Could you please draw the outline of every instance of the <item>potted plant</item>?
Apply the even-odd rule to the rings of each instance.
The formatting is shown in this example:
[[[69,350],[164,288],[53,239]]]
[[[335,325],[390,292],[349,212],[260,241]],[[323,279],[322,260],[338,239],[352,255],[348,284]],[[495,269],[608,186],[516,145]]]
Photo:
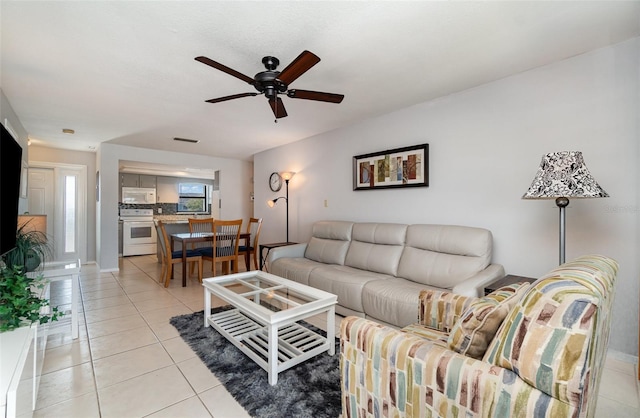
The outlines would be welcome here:
[[[46,257],[51,255],[51,251],[46,236],[43,232],[35,230],[29,228],[30,220],[19,227],[16,233],[16,241],[15,248],[11,251],[4,255],[4,261],[6,265],[10,267],[17,266],[23,266],[25,272],[30,272],[35,270],[44,261]]]
[[[44,287],[46,283],[42,276],[30,277],[23,271],[22,267],[11,266],[7,265],[0,270],[0,332],[10,331],[23,326],[29,326],[35,323],[43,324],[57,319],[64,314],[59,312],[57,307],[52,307],[48,313],[46,308],[50,306],[49,300],[41,297],[40,292]]]

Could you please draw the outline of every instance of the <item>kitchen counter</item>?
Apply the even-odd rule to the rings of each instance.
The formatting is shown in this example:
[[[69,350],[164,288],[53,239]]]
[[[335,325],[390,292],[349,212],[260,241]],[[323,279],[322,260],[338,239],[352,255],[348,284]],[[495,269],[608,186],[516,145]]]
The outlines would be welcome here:
[[[192,215],[154,215],[154,220],[161,220],[165,224],[173,224],[188,223],[188,219],[195,217]],[[195,218],[202,219],[212,216],[206,216],[200,215]]]

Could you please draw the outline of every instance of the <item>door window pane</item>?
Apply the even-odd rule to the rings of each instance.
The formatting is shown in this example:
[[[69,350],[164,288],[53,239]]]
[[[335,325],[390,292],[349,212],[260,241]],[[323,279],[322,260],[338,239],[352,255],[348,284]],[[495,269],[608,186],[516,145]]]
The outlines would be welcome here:
[[[65,241],[64,246],[66,253],[72,253],[76,251],[76,176],[65,176],[64,205],[64,226],[65,230],[64,237]]]

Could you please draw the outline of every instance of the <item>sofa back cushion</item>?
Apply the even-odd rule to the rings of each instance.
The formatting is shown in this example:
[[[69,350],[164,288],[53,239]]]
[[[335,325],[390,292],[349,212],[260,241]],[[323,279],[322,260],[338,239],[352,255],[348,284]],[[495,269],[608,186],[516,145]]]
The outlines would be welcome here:
[[[345,265],[364,270],[395,276],[397,275],[398,265],[403,249],[406,235],[407,225],[402,224],[380,223],[357,223],[353,225],[352,241],[345,260]]]
[[[613,286],[618,266],[614,260],[600,256],[585,256],[557,268],[533,284],[508,315],[485,353],[484,361],[512,370],[530,385],[574,407],[584,410],[593,410],[591,403],[595,401],[609,337],[610,318],[613,295]]]
[[[461,282],[486,268],[491,263],[492,247],[492,234],[488,229],[460,226],[418,224],[407,227],[406,244],[399,263],[398,276],[415,282],[446,289],[451,289]]]
[[[320,221],[313,224],[312,235],[305,251],[305,258],[313,260],[322,263],[343,265],[349,246],[352,234],[353,222],[337,221]]]

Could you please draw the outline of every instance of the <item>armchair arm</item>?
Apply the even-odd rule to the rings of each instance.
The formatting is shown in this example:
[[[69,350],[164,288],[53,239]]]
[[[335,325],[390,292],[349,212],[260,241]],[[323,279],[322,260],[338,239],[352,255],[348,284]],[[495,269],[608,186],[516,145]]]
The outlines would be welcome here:
[[[420,292],[419,299],[419,312],[418,316],[420,324],[440,331],[449,332],[464,312],[477,298],[464,296],[446,291],[440,291],[429,289]]]
[[[270,250],[267,259],[267,263],[270,264],[279,258],[299,258],[304,257],[305,251],[306,251],[307,243],[300,243],[302,244],[297,244],[279,247],[274,248]]]
[[[512,371],[461,355],[448,349],[440,343],[396,330],[362,318],[349,317],[342,320],[340,362],[343,417],[379,416],[383,416],[412,417],[439,416],[517,417],[526,416],[579,416],[580,411],[528,385]]]
[[[489,284],[497,280],[502,279],[505,275],[505,271],[502,265],[498,264],[491,264],[485,269],[459,284],[453,287],[452,292],[463,295],[468,296],[480,297],[484,296],[484,288]]]

